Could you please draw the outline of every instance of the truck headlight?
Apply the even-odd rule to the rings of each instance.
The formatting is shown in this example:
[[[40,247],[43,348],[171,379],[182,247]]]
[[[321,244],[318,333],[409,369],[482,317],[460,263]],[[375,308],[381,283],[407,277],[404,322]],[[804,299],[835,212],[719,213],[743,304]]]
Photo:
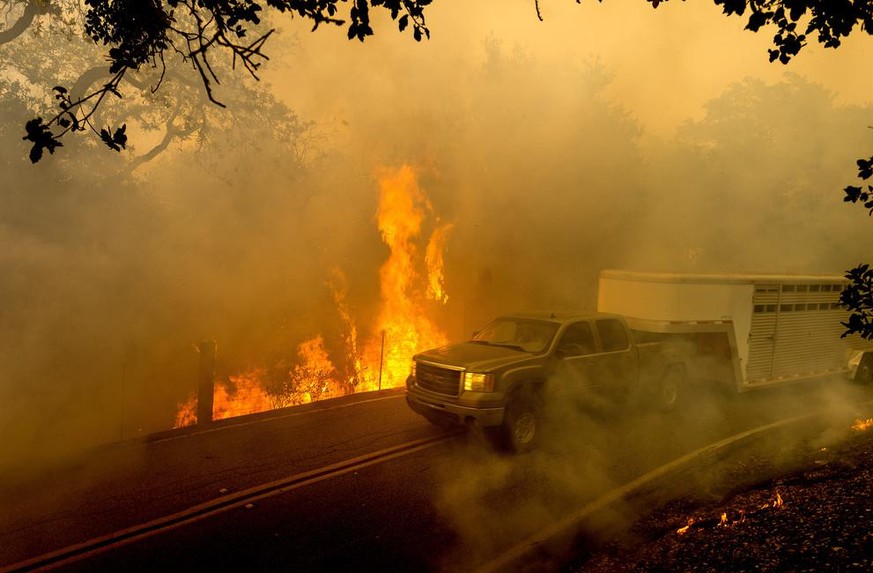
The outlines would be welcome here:
[[[482,373],[464,372],[463,377],[463,386],[465,391],[490,392],[494,390],[494,375]]]
[[[411,360],[410,367],[410,376],[415,379],[416,373],[416,362],[413,360]]]

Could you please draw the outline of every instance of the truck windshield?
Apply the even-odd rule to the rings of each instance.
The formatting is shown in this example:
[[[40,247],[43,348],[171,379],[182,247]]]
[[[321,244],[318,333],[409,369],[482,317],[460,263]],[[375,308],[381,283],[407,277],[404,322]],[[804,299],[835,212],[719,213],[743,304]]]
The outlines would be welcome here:
[[[471,340],[474,342],[484,344],[509,347],[525,352],[537,354],[546,351],[549,347],[558,329],[558,324],[546,321],[522,318],[504,317],[495,320],[490,323]]]

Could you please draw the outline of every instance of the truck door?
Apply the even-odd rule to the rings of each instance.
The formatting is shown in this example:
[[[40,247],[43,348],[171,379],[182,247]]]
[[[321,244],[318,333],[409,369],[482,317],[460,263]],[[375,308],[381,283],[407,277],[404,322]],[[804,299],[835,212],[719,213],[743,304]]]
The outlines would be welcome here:
[[[593,388],[597,387],[600,381],[597,375],[597,363],[599,356],[597,349],[592,324],[588,321],[581,321],[569,325],[562,334],[555,351],[558,364],[557,375],[549,382],[555,394],[561,396],[583,394]]]
[[[617,319],[607,318],[595,320],[595,329],[600,345],[600,354],[597,365],[597,375],[601,380],[601,384],[608,388],[610,392],[620,395],[634,386],[638,375],[638,358],[631,346],[629,334],[623,322]]]

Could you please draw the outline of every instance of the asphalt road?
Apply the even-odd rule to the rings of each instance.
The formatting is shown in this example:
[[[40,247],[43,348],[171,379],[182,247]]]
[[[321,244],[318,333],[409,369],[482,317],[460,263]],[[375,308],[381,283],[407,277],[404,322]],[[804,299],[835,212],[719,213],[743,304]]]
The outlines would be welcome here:
[[[559,405],[541,450],[520,457],[494,453],[480,436],[453,434],[431,426],[408,410],[400,392],[382,392],[221,424],[206,432],[179,432],[147,441],[105,448],[84,459],[31,476],[6,476],[0,483],[0,571],[57,550],[62,557],[78,544],[81,555],[52,567],[65,571],[469,571],[484,567],[527,538],[619,486],[690,451],[739,432],[799,414],[825,409],[843,417],[854,415],[857,403],[871,399],[871,389],[834,381],[829,384],[764,392],[732,398],[697,395],[680,411],[669,413],[609,409],[581,412],[570,404]],[[703,479],[697,484],[690,480],[687,487],[707,487]]]

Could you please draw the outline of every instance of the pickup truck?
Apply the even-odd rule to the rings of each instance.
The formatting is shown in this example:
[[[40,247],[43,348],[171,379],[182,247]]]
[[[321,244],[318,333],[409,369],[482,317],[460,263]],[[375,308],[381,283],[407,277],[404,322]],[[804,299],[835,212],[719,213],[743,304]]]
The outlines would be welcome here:
[[[406,386],[406,400],[411,409],[436,425],[479,426],[502,447],[515,452],[532,449],[541,436],[542,425],[552,403],[596,404],[605,400],[618,403],[642,397],[650,398],[658,407],[669,409],[677,404],[685,381],[685,367],[679,356],[659,342],[637,343],[622,316],[605,313],[524,313],[498,317],[468,341],[425,351],[414,355]]]

